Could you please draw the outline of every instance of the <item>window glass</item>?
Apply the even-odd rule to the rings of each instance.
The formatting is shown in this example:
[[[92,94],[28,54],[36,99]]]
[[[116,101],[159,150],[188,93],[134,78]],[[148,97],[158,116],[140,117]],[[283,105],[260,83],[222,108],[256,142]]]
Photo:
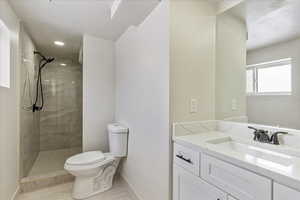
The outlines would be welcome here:
[[[292,71],[291,58],[285,59],[263,63],[248,66],[246,72],[246,83],[247,87],[246,89],[247,93],[253,95],[257,95],[272,94],[279,95],[283,94],[284,95],[292,93]]]
[[[284,66],[279,66],[264,68],[258,68],[258,92],[261,93],[266,93],[271,92],[269,93],[280,92],[291,92],[291,65],[282,65]]]

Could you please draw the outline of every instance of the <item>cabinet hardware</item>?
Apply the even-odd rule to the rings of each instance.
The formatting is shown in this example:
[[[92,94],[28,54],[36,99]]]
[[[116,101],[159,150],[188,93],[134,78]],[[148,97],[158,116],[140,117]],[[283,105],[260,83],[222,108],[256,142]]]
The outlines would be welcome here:
[[[184,160],[184,161],[189,163],[192,164],[192,163],[191,159],[184,158],[184,156],[182,155],[176,155],[176,157],[182,160]]]

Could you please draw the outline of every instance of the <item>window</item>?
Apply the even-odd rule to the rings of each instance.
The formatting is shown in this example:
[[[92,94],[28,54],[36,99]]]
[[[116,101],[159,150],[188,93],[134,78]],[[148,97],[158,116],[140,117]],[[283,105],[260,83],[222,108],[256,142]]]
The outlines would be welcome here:
[[[0,19],[0,86],[8,88],[10,87],[10,40],[9,31],[8,29],[2,21]]]
[[[247,66],[246,75],[247,81],[246,86],[247,84],[247,93],[250,95],[287,95],[291,94],[292,90],[292,75],[291,70],[292,72],[291,59],[289,58],[270,62],[251,65]]]

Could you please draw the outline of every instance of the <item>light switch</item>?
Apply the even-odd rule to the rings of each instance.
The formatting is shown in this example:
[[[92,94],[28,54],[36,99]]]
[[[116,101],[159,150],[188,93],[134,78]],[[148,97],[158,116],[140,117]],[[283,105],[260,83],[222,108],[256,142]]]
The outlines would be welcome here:
[[[197,113],[198,111],[198,100],[194,98],[193,97],[190,101],[190,113]]]
[[[232,99],[231,104],[231,108],[233,111],[237,110],[237,100],[236,99]]]

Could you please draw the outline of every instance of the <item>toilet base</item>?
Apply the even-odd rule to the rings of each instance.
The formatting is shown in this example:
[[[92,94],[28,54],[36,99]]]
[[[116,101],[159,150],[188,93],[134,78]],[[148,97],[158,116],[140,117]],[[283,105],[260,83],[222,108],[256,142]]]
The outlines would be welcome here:
[[[112,163],[102,167],[100,171],[96,176],[92,177],[81,177],[79,176],[75,178],[75,183],[74,181],[72,196],[74,199],[81,200],[86,199],[98,194],[106,191],[112,188],[114,175],[115,175],[120,159],[115,159]]]

